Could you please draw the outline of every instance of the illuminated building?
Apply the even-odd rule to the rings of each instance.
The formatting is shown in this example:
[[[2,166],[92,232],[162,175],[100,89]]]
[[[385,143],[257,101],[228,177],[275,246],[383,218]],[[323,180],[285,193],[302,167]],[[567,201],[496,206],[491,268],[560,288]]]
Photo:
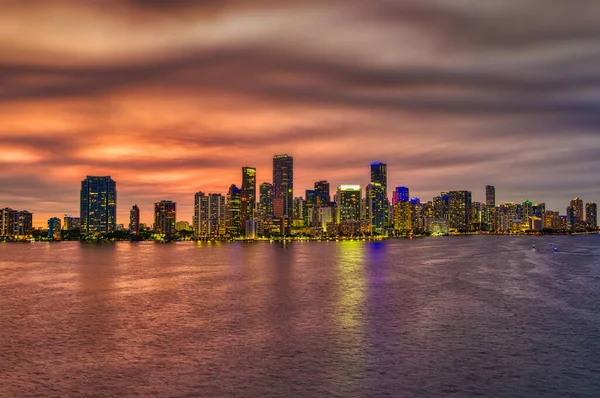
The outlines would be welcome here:
[[[176,228],[175,226],[176,231],[192,231],[192,228],[189,222],[187,221],[177,221],[176,224]]]
[[[539,218],[544,218],[544,215],[546,211],[546,208],[545,203],[541,203],[539,204],[534,204],[532,208],[533,212],[533,215]]]
[[[246,221],[255,219],[256,203],[256,169],[251,167],[242,167],[242,184],[240,192],[240,226],[242,235],[246,235]]]
[[[449,194],[449,220],[450,228],[455,229],[459,232],[468,232],[470,228],[471,202],[471,192],[467,191],[451,191]]]
[[[68,231],[76,229],[79,229],[81,225],[80,221],[80,217],[75,217],[65,214],[63,220],[63,226],[62,224],[63,229]]]
[[[586,202],[586,222],[588,226],[589,227],[595,229],[597,228],[597,207],[596,203],[592,202],[588,202],[587,204]]]
[[[226,219],[227,233],[231,236],[239,236],[241,231],[240,221],[241,201],[241,192],[239,188],[234,184],[232,184],[229,190],[227,195],[226,212]]]
[[[583,200],[577,197],[573,199],[570,203],[570,207],[572,210],[572,215],[569,220],[573,228],[576,229],[584,227],[584,222],[585,218],[584,213],[584,205]]]
[[[304,209],[303,210],[304,224],[307,226],[314,226],[317,214],[318,202],[317,194],[316,190],[306,190],[305,193]]]
[[[544,228],[550,230],[558,230],[560,229],[559,220],[559,212],[549,210],[545,212],[544,219]]]
[[[481,202],[473,202],[471,208],[471,217],[470,215],[471,223],[471,229],[475,231],[479,231],[483,230],[483,226],[485,217],[485,204]]]
[[[521,217],[520,217],[525,224],[529,225],[529,218],[534,215],[533,214],[533,205],[531,201],[527,200],[525,200],[522,205],[522,213]]]
[[[138,206],[137,205],[133,205],[131,211],[130,209],[130,214],[129,233],[132,235],[138,236],[140,232],[140,211]]]
[[[305,226],[304,222],[305,204],[303,197],[297,197],[293,199],[292,217],[294,225],[299,226]]]
[[[432,201],[428,201],[423,204],[423,217],[426,218],[435,219],[435,215],[433,202]]]
[[[60,240],[61,238],[61,221],[58,217],[53,217],[48,220],[48,238],[55,240]]]
[[[495,191],[495,187],[490,185],[486,185],[486,205],[489,206],[495,207],[496,205]]]
[[[225,222],[225,197],[220,194],[216,194],[212,193],[206,194],[199,192],[194,195],[194,204],[193,229],[195,237],[202,237],[219,235],[221,227]]]
[[[361,207],[362,191],[360,185],[340,185],[337,190],[336,217],[337,224],[345,221],[360,221],[361,217]]]
[[[435,218],[440,218],[449,219],[450,197],[447,192],[442,192],[440,196],[435,197],[433,200]]]
[[[413,233],[421,234],[424,230],[424,226],[423,207],[420,202],[420,199],[414,197],[415,201],[410,202],[412,206],[412,229]]]
[[[259,192],[259,201],[258,212],[261,219],[269,218],[273,218],[273,185],[267,182],[260,183]]]
[[[430,218],[424,218],[424,228],[426,232],[434,236],[448,235],[449,231],[449,227],[448,220],[444,219]]]
[[[384,193],[384,198],[387,197],[387,164],[380,162],[374,162],[370,164],[371,168],[371,183],[375,183],[379,184],[382,188]]]
[[[325,206],[329,206],[331,201],[330,192],[330,185],[328,181],[321,180],[323,181],[318,181],[314,183],[314,190],[316,197],[316,205],[320,207]]]
[[[171,236],[175,234],[176,230],[176,202],[168,200],[164,200],[154,204],[154,225],[155,233],[160,234],[167,236]]]
[[[415,205],[408,201],[402,201],[397,203],[394,207],[394,230],[401,234],[408,234],[413,232],[414,210]]]
[[[409,188],[402,186],[398,186],[400,187],[396,187],[393,193],[392,200],[392,205],[394,205],[398,203],[403,202],[409,201],[410,197],[409,196]]]
[[[385,191],[383,186],[377,182],[372,182],[366,186],[366,196],[367,220],[369,220],[373,232],[381,232],[385,226],[386,218],[386,210]]]
[[[278,218],[283,217],[288,219],[292,217],[293,197],[293,157],[289,156],[285,154],[273,156],[273,201],[274,217]]]
[[[532,216],[529,217],[529,222],[528,229],[532,231],[537,231],[535,232],[541,231],[544,227],[543,219],[532,215]]]
[[[81,230],[82,234],[93,235],[114,232],[116,228],[116,213],[117,209],[116,204],[117,197],[116,186],[116,182],[109,176],[88,176],[81,182],[80,201],[80,212]]]
[[[32,221],[33,214],[28,211],[24,210],[25,211],[19,211],[15,212],[14,217],[14,235],[21,236],[28,236],[32,234],[33,228],[33,219]]]
[[[0,236],[11,236],[15,234],[15,216],[17,212],[12,209],[8,208],[3,208],[5,209],[0,210]]]
[[[323,231],[323,232],[327,233],[328,231],[328,226],[332,223],[334,222],[334,215],[333,208],[329,206],[325,206],[327,207],[319,207],[318,210],[318,218],[317,220],[321,227]]]

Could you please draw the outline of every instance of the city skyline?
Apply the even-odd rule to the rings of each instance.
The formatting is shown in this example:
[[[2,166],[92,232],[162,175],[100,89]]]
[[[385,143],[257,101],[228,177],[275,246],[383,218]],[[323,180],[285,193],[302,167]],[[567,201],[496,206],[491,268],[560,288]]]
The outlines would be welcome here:
[[[463,191],[452,188],[445,190],[439,190],[431,197],[425,197],[413,191],[410,187],[389,185],[387,172],[388,164],[384,162],[378,161],[369,163],[370,171],[367,182],[363,184],[332,184],[327,180],[314,180],[312,188],[299,192],[294,190],[292,198],[300,197],[306,199],[305,194],[316,195],[315,189],[317,184],[327,184],[333,186],[333,191],[330,195],[331,201],[337,189],[348,187],[352,190],[359,189],[361,193],[361,199],[365,200],[366,212],[371,212],[369,202],[369,191],[373,185],[387,185],[386,199],[391,206],[395,205],[395,196],[411,199],[417,199],[421,202],[431,201],[445,192],[456,193],[464,192],[468,193],[468,202],[473,204],[477,202],[485,205],[491,196],[497,207],[506,203],[514,203],[519,205],[523,203],[539,203],[545,205],[545,209],[555,211],[562,216],[569,216],[568,211],[572,207],[576,216],[582,214],[584,219],[587,212],[587,204],[599,202],[586,198],[582,199],[577,195],[571,198],[565,206],[552,207],[547,200],[531,201],[528,197],[522,200],[513,198],[509,200],[498,199],[496,186],[487,184],[480,190],[467,189]],[[178,210],[189,206],[190,197],[185,197],[183,201],[159,199],[152,200],[152,208],[145,210],[143,206],[133,205],[136,209],[138,222],[147,225],[153,225],[156,218],[156,208],[157,202],[170,202],[177,203],[177,222],[188,222],[194,231],[200,226],[195,224],[199,204],[198,194],[205,195],[219,195],[223,201],[223,217],[227,218],[227,199],[230,195],[234,186],[240,202],[237,217],[241,219],[243,211],[244,191],[240,186],[248,186],[247,190],[252,192],[248,200],[254,202],[252,212],[255,217],[261,215],[260,202],[261,192],[256,188],[265,184],[272,186],[272,181],[276,176],[276,162],[282,158],[290,159],[290,168],[293,168],[293,157],[283,153],[283,155],[273,155],[272,180],[260,182],[257,178],[258,173],[255,167],[243,166],[238,177],[240,181],[233,181],[226,192],[199,190],[191,194],[191,213],[189,217]],[[112,225],[121,224],[127,229],[132,216],[131,204],[125,213],[117,201],[116,206],[116,221],[112,221]],[[114,190],[116,181],[109,176],[87,176],[81,183],[80,198],[83,199],[83,187],[91,180],[109,180]],[[61,218],[63,214],[54,214],[45,221],[40,220],[39,216],[33,217],[33,227],[38,228],[48,227],[48,219],[55,217]],[[35,214],[31,209],[15,210],[13,205],[12,210]],[[121,220],[118,215],[122,213],[127,216],[127,220]],[[4,205],[0,203],[0,208],[11,208],[11,205]],[[64,212],[65,221],[70,216]],[[240,225],[242,234],[245,227]],[[377,170],[383,166],[383,172]],[[393,214],[380,217],[387,218]],[[293,186],[294,180],[293,175],[291,181]],[[397,193],[398,188],[403,194]],[[116,197],[116,192],[111,195]],[[580,201],[575,205],[575,200]],[[365,166],[367,173],[369,168]]]
[[[119,221],[128,220],[127,208],[137,202],[147,223],[153,201],[169,198],[181,204],[180,214],[191,222],[193,203],[186,198],[197,191],[227,193],[228,181],[238,181],[239,169],[245,165],[257,168],[257,184],[271,179],[271,159],[261,154],[288,153],[295,158],[295,192],[311,189],[315,180],[326,179],[333,185],[358,184],[365,187],[370,178],[363,165],[379,160],[388,162],[388,186],[407,186],[419,197],[431,198],[441,190],[468,189],[481,201],[480,187],[491,183],[498,188],[498,200],[545,200],[550,207],[560,209],[576,195],[600,203],[599,64],[597,38],[598,2],[580,0],[576,2],[527,0],[517,2],[345,0],[211,2],[110,0],[106,2],[62,0],[54,2],[9,0],[0,14],[0,80],[3,88],[0,99],[0,205],[32,210],[38,220],[77,212],[77,184],[84,175],[111,175],[119,184]]]

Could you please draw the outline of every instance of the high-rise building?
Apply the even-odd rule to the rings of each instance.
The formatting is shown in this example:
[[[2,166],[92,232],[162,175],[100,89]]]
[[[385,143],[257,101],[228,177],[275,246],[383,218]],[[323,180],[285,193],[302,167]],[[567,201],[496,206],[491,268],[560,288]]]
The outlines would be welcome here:
[[[304,217],[305,203],[303,198],[301,197],[295,197],[293,201],[293,219],[296,220],[303,220],[304,222]]]
[[[226,211],[226,221],[227,233],[231,236],[239,236],[241,231],[240,221],[241,203],[241,190],[234,184],[232,184],[229,189],[227,196]]]
[[[33,228],[33,214],[28,211],[24,210],[25,211],[19,211],[15,212],[14,217],[14,235],[21,236],[28,236],[32,234]]]
[[[323,181],[318,181],[314,183],[314,190],[316,197],[316,206],[321,207],[325,206],[329,206],[331,201],[330,192],[330,185],[328,181],[322,180]]]
[[[496,205],[495,191],[495,187],[491,185],[486,185],[486,205],[489,206],[495,207]]]
[[[584,211],[584,205],[583,200],[577,197],[570,202],[570,206],[572,209],[573,215],[572,213],[573,221],[572,219],[572,224],[574,227],[583,224],[584,220],[585,220]]]
[[[313,226],[316,222],[317,217],[317,213],[316,209],[318,208],[317,204],[319,200],[317,196],[316,190],[305,190],[304,213],[304,224],[308,226]]]
[[[139,208],[135,203],[130,211],[130,215],[129,232],[132,235],[138,236],[140,233],[140,212]]]
[[[242,234],[246,235],[246,222],[255,218],[256,206],[256,169],[252,167],[242,167],[242,184],[240,194],[241,205],[240,206],[240,226]]]
[[[287,154],[275,155],[273,161],[273,199],[274,217],[284,217],[289,219],[292,217],[293,195],[293,157],[289,156]]]
[[[536,217],[543,219],[546,211],[546,207],[545,203],[540,203],[538,204],[534,204],[533,207],[533,215]]]
[[[450,228],[456,229],[459,232],[468,232],[470,228],[471,204],[471,192],[467,191],[451,191],[449,194],[449,220]]]
[[[367,219],[370,221],[373,232],[381,232],[385,226],[387,209],[384,186],[377,182],[372,182],[366,186],[366,197]]]
[[[171,236],[175,234],[176,230],[176,202],[168,200],[164,200],[154,204],[154,226],[156,234],[161,234],[167,236]]]
[[[338,223],[346,221],[360,221],[361,217],[361,206],[362,190],[360,185],[340,185],[337,190],[336,217]]]
[[[81,225],[80,221],[80,217],[74,217],[70,215],[65,214],[63,220],[63,226],[62,224],[63,229],[68,231],[76,229],[80,229]]]
[[[521,210],[522,212],[521,219],[524,224],[529,224],[529,218],[534,215],[533,212],[533,205],[531,201],[527,200],[525,200],[522,205]]]
[[[220,194],[216,194],[212,193],[206,194],[202,192],[195,193],[194,204],[193,231],[196,237],[215,236],[219,234],[222,226],[224,225],[226,216],[225,205],[225,197]]]
[[[445,219],[449,220],[450,208],[450,195],[446,192],[442,192],[441,195],[434,198],[433,202],[435,218],[441,219]]]
[[[58,217],[53,217],[48,220],[48,238],[55,240],[60,240],[61,238],[61,221]]]
[[[374,162],[370,164],[371,168],[371,183],[376,183],[380,184],[383,189],[384,193],[384,197],[387,197],[387,164],[380,162]]]
[[[273,185],[267,182],[260,183],[260,185],[258,213],[259,217],[263,219],[269,218],[273,218]]]
[[[415,205],[409,201],[398,201],[394,206],[394,230],[401,234],[408,234],[413,232],[413,223],[415,219],[414,214],[414,209]]]
[[[114,232],[116,228],[116,202],[117,198],[116,183],[110,176],[88,176],[81,182],[80,201],[80,210],[81,230],[82,234],[92,235],[105,233]]]
[[[0,236],[11,236],[15,234],[15,218],[17,212],[10,208],[5,208],[0,211]]]
[[[396,187],[393,193],[392,200],[392,205],[394,205],[401,202],[405,202],[410,200],[409,189],[408,187],[401,186],[397,186],[399,187]]]
[[[586,203],[586,221],[587,225],[591,228],[596,229],[598,225],[597,222],[597,204],[593,202],[590,202]]]

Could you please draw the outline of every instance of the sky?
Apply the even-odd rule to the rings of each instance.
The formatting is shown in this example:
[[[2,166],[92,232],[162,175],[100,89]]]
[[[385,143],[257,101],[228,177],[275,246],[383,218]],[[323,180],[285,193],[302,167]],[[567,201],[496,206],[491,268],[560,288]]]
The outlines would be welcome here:
[[[164,199],[178,202],[178,220],[191,221],[195,191],[226,193],[232,182],[240,186],[242,166],[257,167],[257,182],[272,181],[272,156],[284,152],[294,157],[294,196],[302,196],[317,180],[328,180],[332,184],[368,184],[371,161],[388,163],[388,186],[409,186],[412,195],[427,200],[445,190],[472,190],[474,200],[484,201],[486,184],[495,185],[498,202],[530,200],[564,212],[569,200],[578,195],[585,201],[600,202],[600,3],[596,0],[284,0],[168,0],[3,0],[0,23],[0,206],[34,212],[34,225],[43,226],[49,217],[79,213],[79,188],[86,175],[111,175],[118,185],[118,222],[126,224],[132,204],[140,206],[143,222],[152,223],[153,203]]]

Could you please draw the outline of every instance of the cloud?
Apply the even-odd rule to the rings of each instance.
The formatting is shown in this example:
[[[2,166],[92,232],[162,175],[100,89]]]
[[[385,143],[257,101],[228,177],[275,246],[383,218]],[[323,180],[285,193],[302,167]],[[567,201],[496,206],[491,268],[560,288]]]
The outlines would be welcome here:
[[[153,201],[170,198],[180,202],[181,218],[191,220],[191,202],[195,190],[225,192],[230,183],[239,183],[241,166],[257,166],[260,181],[271,179],[271,156],[286,151],[296,158],[296,196],[322,178],[333,183],[368,183],[368,162],[381,159],[389,164],[390,186],[408,184],[414,194],[425,199],[448,189],[473,189],[475,198],[481,198],[485,184],[497,184],[500,201],[532,197],[562,210],[570,196],[587,195],[586,200],[600,201],[600,180],[594,172],[600,165],[596,155],[600,150],[600,28],[597,22],[600,4],[585,0],[547,2],[540,0],[485,2],[472,0],[276,1],[269,0],[209,1],[30,1],[7,1],[0,19],[0,141],[3,151],[0,161],[5,173],[0,186],[0,205],[27,208],[48,219],[52,211],[76,213],[79,183],[87,174],[111,174],[119,182],[119,221],[127,220],[126,210],[135,202],[149,209]]]

